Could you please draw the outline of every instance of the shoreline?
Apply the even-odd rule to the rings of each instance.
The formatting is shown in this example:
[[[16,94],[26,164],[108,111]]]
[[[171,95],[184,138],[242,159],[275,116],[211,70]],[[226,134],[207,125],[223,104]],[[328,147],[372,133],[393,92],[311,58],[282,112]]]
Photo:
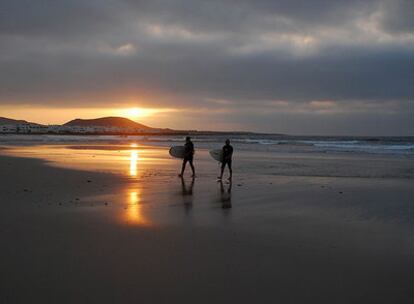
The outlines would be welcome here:
[[[240,151],[271,152],[277,154],[299,154],[332,156],[351,155],[370,157],[389,157],[409,159],[414,159],[414,137],[381,137],[375,138],[353,137],[331,137],[287,136],[263,134],[239,135],[233,134],[232,136],[222,135],[194,135],[193,140],[198,148],[207,149],[216,149],[221,147],[225,139],[230,137],[237,150]],[[55,145],[84,145],[90,143],[95,143],[113,145],[121,145],[138,143],[146,145],[161,146],[182,145],[183,139],[182,135],[150,135],[146,136],[142,135],[121,136],[115,135],[66,135],[62,136],[58,135],[29,135],[21,134],[16,136],[12,135],[0,135],[0,145],[25,146],[44,144]]]
[[[300,152],[290,153],[282,151],[277,152],[257,150],[244,150],[236,145],[235,162],[235,171],[247,175],[261,176],[310,177],[356,178],[399,179],[414,179],[414,158],[398,155],[335,153],[306,153]],[[180,160],[171,158],[168,152],[168,143],[160,143],[135,141],[131,143],[116,143],[106,144],[101,142],[79,143],[33,143],[26,145],[4,145],[0,146],[3,155],[22,157],[31,157],[45,160],[54,165],[66,168],[90,170],[94,171],[99,168],[107,172],[118,173],[119,164],[124,164],[124,175],[130,167],[130,160],[134,153],[139,155],[140,167],[152,170],[157,170],[162,176],[165,167],[170,174],[172,165],[176,168],[180,167]],[[211,159],[208,152],[210,148],[198,145],[196,148],[195,161],[200,165],[201,171],[213,176],[217,170],[217,162]],[[70,159],[66,159],[66,155],[70,155]]]

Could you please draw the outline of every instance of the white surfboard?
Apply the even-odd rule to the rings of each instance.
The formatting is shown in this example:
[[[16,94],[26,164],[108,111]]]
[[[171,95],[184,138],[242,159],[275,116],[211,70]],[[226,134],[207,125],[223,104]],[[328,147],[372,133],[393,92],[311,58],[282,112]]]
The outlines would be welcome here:
[[[169,153],[172,157],[177,158],[183,159],[184,158],[184,154],[185,148],[184,146],[172,146],[169,151]]]
[[[223,153],[222,149],[213,149],[215,150],[210,150],[209,153],[212,158],[217,161],[222,162],[223,160]]]

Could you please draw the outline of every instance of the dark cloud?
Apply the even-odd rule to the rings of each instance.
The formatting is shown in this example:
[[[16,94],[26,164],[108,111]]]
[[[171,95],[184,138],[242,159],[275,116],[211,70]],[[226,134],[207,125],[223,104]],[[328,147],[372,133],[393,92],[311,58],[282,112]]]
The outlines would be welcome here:
[[[410,0],[392,0],[383,2],[381,13],[379,19],[381,23],[383,29],[391,33],[396,34],[409,34],[414,35],[414,1]]]
[[[122,103],[120,99],[126,91],[131,96],[149,96],[146,106],[201,107],[233,111],[233,126],[240,123],[257,130],[270,129],[262,123],[280,115],[287,115],[285,110],[278,107],[267,108],[269,101],[285,101],[293,109],[307,109],[300,106],[315,101],[331,101],[341,105],[342,112],[323,116],[324,122],[339,126],[342,118],[349,123],[353,118],[370,121],[377,113],[372,106],[396,105],[391,111],[396,130],[406,131],[405,114],[413,108],[405,106],[414,100],[414,54],[413,1],[359,0],[342,1],[316,0],[250,1],[244,0],[210,1],[178,0],[160,1],[104,0],[40,1],[4,0],[0,5],[0,105],[21,104],[46,105],[58,107],[90,105],[109,106]],[[304,127],[303,122],[323,114],[308,109],[310,113],[289,114],[292,119],[286,128],[293,131]],[[268,110],[264,113],[258,112],[249,119],[245,115],[253,105]],[[314,127],[315,132],[326,129],[316,123]],[[352,104],[354,111],[343,108],[346,103]],[[342,115],[340,119],[331,119],[336,115]],[[275,124],[274,131],[281,127]]]
[[[203,1],[181,0],[159,0],[147,1],[125,0],[92,0],[86,1],[78,0],[64,1],[42,0],[34,1],[26,0],[2,1],[1,8],[0,31],[7,34],[36,35],[77,35],[81,36],[90,31],[95,33],[101,30],[106,30],[124,25],[126,29],[129,23],[152,22],[171,25],[176,24],[187,27],[199,32],[224,31],[238,32],[242,30],[250,30],[254,31],[258,28],[286,25],[278,30],[286,30],[287,26],[301,30],[300,25],[312,25],[317,26],[334,23],[341,24],[351,22],[355,18],[355,14],[367,13],[378,5],[378,1],[370,0],[353,0],[345,1],[315,0],[311,2],[306,0],[281,0],[277,1],[261,0],[252,1],[246,0],[220,0]]]
[[[86,35],[84,33],[95,33],[100,31],[100,29],[107,29],[113,26],[120,26],[119,13],[111,14],[111,12],[116,12],[118,8],[116,2],[110,1],[88,0],[89,1],[76,0],[64,1],[42,0],[37,1],[23,0],[9,1],[2,1],[0,5],[0,34],[7,35],[19,35],[28,37],[33,36],[44,36],[63,40],[69,38]]]

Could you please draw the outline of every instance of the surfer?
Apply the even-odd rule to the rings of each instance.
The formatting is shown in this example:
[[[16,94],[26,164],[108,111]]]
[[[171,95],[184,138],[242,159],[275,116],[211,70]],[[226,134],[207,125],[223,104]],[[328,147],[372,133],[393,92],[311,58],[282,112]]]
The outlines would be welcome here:
[[[233,148],[230,144],[230,140],[228,138],[225,142],[225,144],[222,149],[222,153],[223,157],[222,156],[221,172],[220,176],[217,178],[220,180],[222,180],[223,175],[226,164],[227,165],[230,173],[229,180],[233,179],[232,178],[232,162]]]
[[[193,163],[194,149],[194,145],[189,136],[186,137],[186,142],[184,146],[184,155],[181,172],[178,177],[182,177],[184,173],[186,167],[186,163],[189,162],[192,172],[192,177],[195,177],[195,171]]]

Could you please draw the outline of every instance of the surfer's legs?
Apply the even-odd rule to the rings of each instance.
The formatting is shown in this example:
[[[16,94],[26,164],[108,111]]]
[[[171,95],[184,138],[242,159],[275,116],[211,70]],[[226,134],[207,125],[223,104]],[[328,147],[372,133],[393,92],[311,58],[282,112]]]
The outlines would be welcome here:
[[[179,176],[182,177],[184,173],[187,161],[189,160],[185,159],[184,158],[182,165],[182,167],[181,172]]]
[[[229,179],[233,178],[232,177],[232,164],[231,160],[229,161],[223,161],[221,165],[221,170],[219,179],[221,180],[223,176],[225,167],[227,164],[229,171]]]
[[[183,160],[181,172],[179,175],[179,176],[183,176],[184,174],[187,162],[189,162],[192,172],[193,177],[195,177],[195,169],[193,163],[193,159],[191,158],[184,158]]]
[[[189,163],[192,171],[192,176],[195,177],[195,169],[193,163],[193,159],[189,159]]]
[[[221,165],[221,172],[219,178],[221,180],[223,176],[226,163],[227,162],[222,162]]]

